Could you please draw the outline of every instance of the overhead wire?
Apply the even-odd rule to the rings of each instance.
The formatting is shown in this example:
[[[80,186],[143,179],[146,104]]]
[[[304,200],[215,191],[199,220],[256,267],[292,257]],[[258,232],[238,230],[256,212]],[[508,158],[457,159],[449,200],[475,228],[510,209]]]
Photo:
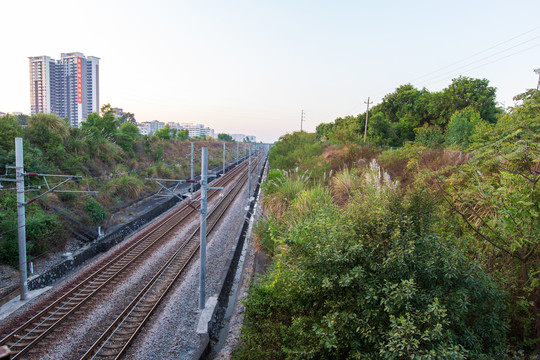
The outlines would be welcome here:
[[[486,63],[472,68],[468,69],[467,68],[477,63],[488,59],[492,57],[506,52],[515,48],[523,45],[529,42],[540,38],[540,35],[533,38],[508,48],[489,55],[480,59],[476,60],[472,62],[454,69],[448,72],[439,75],[435,77],[424,81],[423,83],[429,83],[433,81],[433,79],[437,79],[441,77],[446,77],[446,76],[459,70],[465,69],[468,71],[482,67],[492,63],[509,57],[531,49],[540,45],[536,44],[532,46],[502,57]]]
[[[511,38],[504,41],[498,43],[492,46],[466,57],[456,61],[450,64],[428,73],[411,80],[412,83],[423,78],[431,75],[440,71],[467,60],[473,58],[478,55],[482,54],[501,45],[509,42],[513,40],[535,31],[536,30],[540,29],[540,26],[539,26],[515,36]]]
[[[507,58],[513,56],[540,46],[540,43],[487,62],[471,68],[469,67],[489,58],[506,52],[540,38],[540,35],[539,35],[515,45],[510,46],[477,60],[471,62],[448,71],[421,82],[425,86],[427,84],[435,83],[447,78],[447,76],[460,70],[465,69],[469,71],[477,69]],[[411,84],[418,80],[440,72],[453,66],[499,47],[521,37],[534,32],[540,29],[540,25],[529,30],[512,37],[466,57],[420,76],[415,78],[409,82]],[[390,92],[386,91],[384,92],[380,92],[371,97],[372,100],[377,100],[382,96]]]

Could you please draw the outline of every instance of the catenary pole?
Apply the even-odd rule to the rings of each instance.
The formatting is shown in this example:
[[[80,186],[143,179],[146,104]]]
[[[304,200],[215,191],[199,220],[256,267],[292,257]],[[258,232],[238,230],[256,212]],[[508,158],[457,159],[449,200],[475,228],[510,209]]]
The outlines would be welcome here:
[[[251,195],[251,149],[251,142],[249,145],[249,154],[248,159],[249,157],[248,164],[248,201],[250,201]]]
[[[18,231],[19,264],[20,278],[20,293],[21,291],[20,300],[26,300],[28,296],[27,277],[26,250],[25,214],[24,176],[23,145],[22,138],[15,138],[16,172],[17,209]]]
[[[224,140],[223,145],[223,161],[222,172],[222,176],[224,176],[225,172],[225,158],[226,144]]]
[[[239,142],[237,142],[236,158],[236,165],[238,165],[239,161]]]
[[[191,171],[190,180],[194,181],[194,145],[192,141],[191,143],[191,154],[190,165]],[[192,196],[193,195],[194,189],[194,183],[191,183],[190,188]]]
[[[208,148],[204,147],[202,148],[201,171],[201,207],[200,212],[201,216],[200,235],[200,290],[199,305],[200,309],[205,309],[205,290],[206,268],[206,231],[207,223],[206,225],[207,205],[207,192]]]
[[[368,101],[363,103],[366,103],[367,105],[366,119],[365,126],[364,139],[364,143],[366,142],[367,128],[369,116],[369,109],[370,101],[370,97],[368,97]]]

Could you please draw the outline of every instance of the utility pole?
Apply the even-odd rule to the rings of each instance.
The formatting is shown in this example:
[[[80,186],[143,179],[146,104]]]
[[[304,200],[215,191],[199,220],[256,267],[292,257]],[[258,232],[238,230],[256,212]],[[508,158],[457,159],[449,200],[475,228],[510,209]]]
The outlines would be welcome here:
[[[17,211],[18,229],[19,266],[20,276],[20,293],[21,291],[20,300],[26,300],[28,296],[26,253],[26,243],[25,220],[25,197],[24,192],[23,143],[22,138],[18,137],[15,138],[16,172]]]
[[[15,140],[15,166],[6,166],[6,169],[15,169],[15,179],[9,178],[0,178],[0,182],[4,181],[16,183],[16,187],[4,190],[16,190],[17,204],[17,222],[18,244],[19,255],[20,289],[21,294],[20,299],[24,300],[28,299],[26,244],[26,234],[25,211],[26,206],[41,198],[51,192],[87,193],[98,194],[94,191],[56,190],[69,181],[76,178],[81,178],[81,176],[67,175],[60,175],[33,173],[26,173],[24,170],[23,139],[18,136]],[[47,190],[39,195],[31,199],[27,203],[25,200],[25,191],[24,176],[39,177],[43,177]],[[57,184],[49,184],[46,177],[67,178]],[[0,188],[4,187],[0,183]]]
[[[238,165],[239,161],[239,142],[237,142],[236,157],[236,165]]]
[[[260,167],[260,158],[261,150],[259,147],[257,150],[257,179],[259,179]]]
[[[366,119],[365,126],[364,139],[364,143],[366,142],[367,128],[369,117],[369,113],[370,97],[368,97],[368,101],[363,103],[366,103],[367,105]]]
[[[194,145],[192,141],[191,144],[191,156],[190,163],[191,171],[190,180],[193,181],[194,179]],[[190,191],[192,196],[193,196],[194,188],[194,184],[195,183],[191,182],[190,187]]]
[[[302,108],[301,117],[301,127],[300,131],[302,132],[303,131],[302,128],[302,123],[305,122],[305,114],[303,109]]]
[[[533,71],[537,74],[539,75],[539,78],[537,86],[537,90],[540,90],[540,72],[540,68],[535,69]]]
[[[224,176],[225,172],[225,158],[226,144],[224,140],[223,145],[223,163],[222,172],[222,176]]]
[[[248,202],[250,201],[251,195],[251,143],[249,144],[249,148],[248,173]]]
[[[205,290],[206,268],[206,231],[207,225],[206,221],[207,211],[207,189],[208,167],[208,148],[204,147],[202,148],[201,171],[201,207],[200,212],[201,216],[200,235],[200,292],[199,305],[200,309],[205,309]]]
[[[208,177],[212,177],[216,175],[208,175],[208,147],[204,147],[200,150],[202,151],[201,162],[200,199],[186,201],[184,198],[175,193],[164,185],[162,182],[168,182],[172,181],[180,183],[189,182],[195,182],[195,180],[158,179],[152,178],[147,178],[144,180],[150,180],[156,182],[160,187],[169,192],[180,200],[200,213],[200,278],[199,301],[199,307],[201,310],[205,308],[205,293],[206,271],[206,248],[207,216],[207,193],[209,189],[223,189],[223,187],[208,187]],[[200,200],[200,209],[195,208],[192,203]]]

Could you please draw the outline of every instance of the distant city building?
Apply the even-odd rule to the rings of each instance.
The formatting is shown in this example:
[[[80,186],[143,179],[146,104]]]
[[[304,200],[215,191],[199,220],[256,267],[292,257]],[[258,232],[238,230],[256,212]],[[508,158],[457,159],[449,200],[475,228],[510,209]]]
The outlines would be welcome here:
[[[190,138],[197,137],[204,137],[209,136],[215,138],[215,134],[213,129],[206,127],[202,124],[184,123],[180,124],[184,129],[188,130],[188,135]]]
[[[4,116],[7,114],[5,112],[1,112],[0,110],[0,116]]]
[[[30,73],[30,86],[31,114],[44,113],[53,113],[62,118],[68,118],[71,126],[78,127],[87,117],[91,112],[99,112],[99,58],[91,56],[85,57],[82,53],[75,52],[71,53],[62,53],[59,61],[46,56],[29,57]]]
[[[157,120],[152,120],[154,121],[147,122],[137,123],[137,127],[139,128],[139,132],[143,135],[153,135],[156,131],[164,128],[165,127],[165,123]]]
[[[176,129],[177,131],[185,129],[184,128],[181,124],[174,122],[169,122],[165,125],[169,126],[170,130]]]
[[[256,136],[241,134],[230,134],[230,135],[234,141],[239,142],[243,142],[247,140],[249,142],[256,142]]]
[[[152,120],[154,121],[149,122],[150,130],[150,134],[154,134],[157,131],[164,128],[165,127],[165,123],[157,120]]]
[[[149,132],[150,128],[148,123],[138,123],[137,126],[141,135],[149,135]]]
[[[115,116],[115,119],[121,118],[124,114],[124,113],[122,108],[118,108],[114,107],[116,108],[112,108],[114,116]]]

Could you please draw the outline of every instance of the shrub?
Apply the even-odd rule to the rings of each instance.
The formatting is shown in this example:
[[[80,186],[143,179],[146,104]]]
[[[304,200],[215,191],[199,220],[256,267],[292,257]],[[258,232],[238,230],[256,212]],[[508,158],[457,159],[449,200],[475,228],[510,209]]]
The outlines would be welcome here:
[[[444,139],[442,132],[440,128],[436,126],[429,126],[426,124],[425,126],[414,129],[415,135],[415,142],[429,148],[434,148],[442,146]]]
[[[332,206],[314,206],[311,215],[299,219],[288,230],[279,234],[279,239],[286,247],[263,281],[253,286],[246,304],[246,316],[243,333],[243,344],[235,355],[237,359],[263,358],[268,359],[465,359],[483,359],[500,358],[504,351],[504,337],[506,329],[504,314],[505,299],[491,279],[481,269],[467,261],[461,253],[443,244],[437,236],[431,234],[425,216],[430,213],[428,203],[421,203],[421,197],[403,202],[399,192],[388,187],[371,185],[367,195],[356,196],[345,213]],[[418,207],[427,210],[419,213]]]
[[[90,217],[94,222],[98,222],[105,219],[107,215],[107,213],[101,204],[94,199],[95,198],[88,197],[86,201],[84,206],[84,210],[87,212]]]

